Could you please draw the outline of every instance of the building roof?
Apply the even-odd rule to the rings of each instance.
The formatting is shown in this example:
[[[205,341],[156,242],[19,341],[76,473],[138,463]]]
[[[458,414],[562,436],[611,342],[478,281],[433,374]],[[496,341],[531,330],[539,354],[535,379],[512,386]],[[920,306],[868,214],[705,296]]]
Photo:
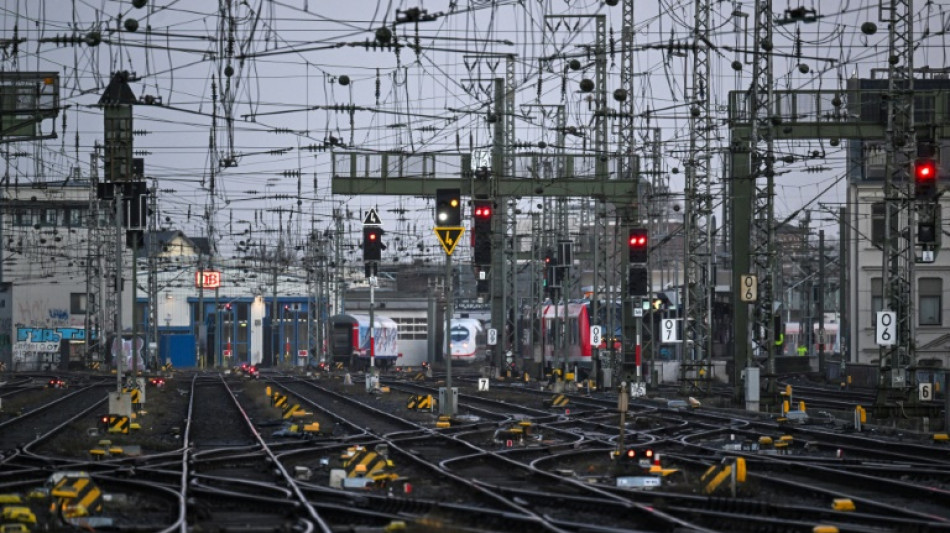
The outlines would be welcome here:
[[[197,248],[202,255],[211,256],[211,247],[209,239],[206,237],[193,237],[189,238],[190,242]]]

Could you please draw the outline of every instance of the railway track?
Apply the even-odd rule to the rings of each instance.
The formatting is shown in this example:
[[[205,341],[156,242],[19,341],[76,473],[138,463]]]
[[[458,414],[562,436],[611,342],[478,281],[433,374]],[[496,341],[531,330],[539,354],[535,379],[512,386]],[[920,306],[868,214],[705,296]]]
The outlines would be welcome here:
[[[47,485],[55,472],[84,470],[109,499],[87,524],[140,530],[175,531],[220,528],[247,531],[379,531],[403,521],[411,527],[475,531],[808,531],[828,523],[844,531],[950,531],[950,449],[937,443],[848,429],[846,423],[826,427],[788,426],[769,417],[718,409],[686,409],[651,399],[632,399],[622,431],[613,393],[566,392],[567,404],[551,404],[552,394],[521,383],[479,392],[472,381],[460,380],[458,415],[446,420],[437,411],[408,408],[407,398],[438,393],[439,384],[386,377],[384,392],[344,383],[341,376],[270,372],[258,380],[227,373],[181,373],[162,388],[148,389],[137,433],[110,434],[98,425],[114,380],[76,377],[67,389],[48,389],[39,378],[18,381],[11,389],[0,388],[7,405],[19,396],[30,404],[0,421],[3,450],[0,492],[23,493]],[[639,491],[617,481],[644,475],[647,471],[615,454],[620,449],[655,452],[668,474],[660,487]],[[719,490],[707,491],[701,479],[706,470],[740,458],[746,463],[747,479],[732,496]],[[359,485],[365,475],[348,462],[357,453],[369,466],[383,461],[382,480]],[[126,450],[102,457],[90,453],[106,439]],[[69,527],[83,523],[41,514],[43,523]],[[831,503],[845,498],[856,507],[850,512],[833,509]]]

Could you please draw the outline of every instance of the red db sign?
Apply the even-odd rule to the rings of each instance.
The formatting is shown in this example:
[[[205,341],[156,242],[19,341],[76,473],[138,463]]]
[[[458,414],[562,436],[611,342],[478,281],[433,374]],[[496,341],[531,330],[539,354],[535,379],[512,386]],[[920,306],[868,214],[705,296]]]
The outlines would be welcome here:
[[[221,275],[220,271],[208,270],[200,270],[195,272],[195,287],[201,289],[208,289],[219,288],[221,285]]]

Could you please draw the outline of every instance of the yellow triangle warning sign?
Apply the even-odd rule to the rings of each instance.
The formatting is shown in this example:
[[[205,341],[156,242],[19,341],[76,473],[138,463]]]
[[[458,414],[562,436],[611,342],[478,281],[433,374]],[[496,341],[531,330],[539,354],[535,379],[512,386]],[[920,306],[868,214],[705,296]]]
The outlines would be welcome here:
[[[441,244],[447,255],[451,255],[464,232],[464,227],[435,227],[434,230]]]

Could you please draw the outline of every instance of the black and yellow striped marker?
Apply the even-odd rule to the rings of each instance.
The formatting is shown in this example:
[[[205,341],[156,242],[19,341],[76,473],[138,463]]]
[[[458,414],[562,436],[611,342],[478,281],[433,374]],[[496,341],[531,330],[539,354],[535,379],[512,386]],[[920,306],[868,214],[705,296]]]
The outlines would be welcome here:
[[[108,433],[128,434],[130,427],[130,420],[128,416],[114,415],[109,415]]]
[[[344,463],[344,469],[348,477],[357,477],[361,475],[370,476],[375,472],[383,470],[387,466],[387,462],[385,458],[376,452],[364,449],[358,451]],[[358,468],[361,464],[364,468]]]
[[[708,494],[712,494],[727,480],[731,479],[735,470],[735,478],[737,483],[745,482],[746,478],[746,466],[744,458],[735,458],[734,463],[726,463],[712,466],[701,476],[700,481],[703,486],[703,490]]]
[[[549,402],[549,407],[563,407],[569,404],[569,398],[565,395],[559,394],[551,398]]]
[[[418,395],[414,396],[410,396],[410,397],[407,403],[407,409],[431,410],[433,407],[433,400],[432,395]]]
[[[102,511],[102,492],[90,477],[85,476],[83,477],[65,477],[58,482],[51,491],[51,496],[58,499],[61,505],[80,505],[87,511],[91,513],[96,513]]]

